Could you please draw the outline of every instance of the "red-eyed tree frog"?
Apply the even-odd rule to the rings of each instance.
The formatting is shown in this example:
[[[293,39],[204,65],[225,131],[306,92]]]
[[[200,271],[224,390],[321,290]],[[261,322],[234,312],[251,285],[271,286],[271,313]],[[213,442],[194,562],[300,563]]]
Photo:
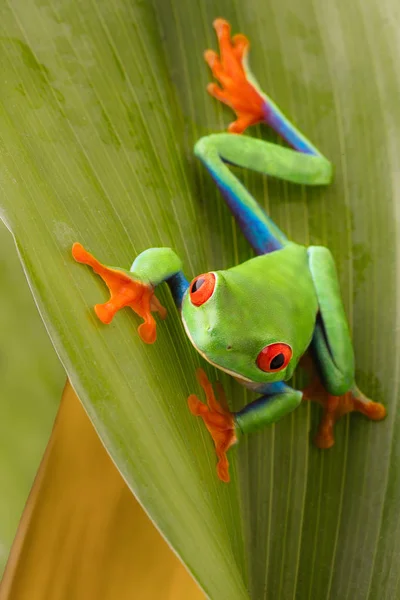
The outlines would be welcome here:
[[[217,472],[221,480],[229,481],[227,451],[240,437],[277,421],[297,407],[303,399],[314,399],[323,404],[323,415],[316,441],[319,448],[328,448],[334,444],[333,429],[335,421],[344,414],[355,410],[374,420],[383,419],[386,413],[384,406],[369,399],[358,389],[355,382],[353,349],[332,255],[326,247],[305,247],[288,240],[262,209],[228,167],[232,164],[300,184],[328,185],[332,177],[332,165],[261,90],[248,66],[249,41],[242,33],[231,37],[229,22],[218,18],[214,23],[219,43],[220,55],[210,49],[205,52],[205,59],[220,84],[210,83],[207,89],[210,94],[233,109],[238,117],[228,128],[228,132],[209,135],[196,142],[194,151],[209,171],[247,239],[257,256],[233,268],[200,274],[189,283],[183,273],[180,259],[171,248],[151,248],[141,253],[134,261],[129,271],[103,266],[77,242],[73,247],[74,260],[89,265],[106,282],[112,296],[108,302],[95,306],[96,314],[103,323],[109,323],[117,311],[128,306],[144,319],[138,333],[147,344],[156,340],[156,323],[150,311],[158,311],[163,318],[165,310],[154,295],[154,289],[164,281],[168,284],[181,315],[184,328],[192,344],[205,360],[233,376],[239,382],[262,396],[237,413],[230,412],[222,393],[218,401],[203,370],[199,371],[198,378],[206,393],[207,405],[193,395],[188,398],[190,411],[202,418],[214,441],[218,458]],[[313,394],[296,390],[287,385],[300,359],[309,349],[323,384],[313,388]],[[246,128],[260,122],[266,123],[285,139],[292,149],[241,135]]]

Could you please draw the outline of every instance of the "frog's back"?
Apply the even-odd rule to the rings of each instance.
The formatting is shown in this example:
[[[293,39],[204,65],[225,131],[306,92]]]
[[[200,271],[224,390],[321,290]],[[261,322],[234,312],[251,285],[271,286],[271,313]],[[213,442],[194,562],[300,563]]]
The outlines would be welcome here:
[[[270,253],[253,258],[224,272],[225,277],[229,278],[231,287],[235,287],[239,295],[243,295],[243,302],[251,313],[254,324],[262,329],[267,327],[270,333],[275,333],[277,338],[281,337],[292,346],[294,354],[299,358],[304,352],[311,341],[318,309],[318,302],[308,263],[308,256],[306,247],[293,243],[289,243],[283,248]]]
[[[310,302],[314,305],[317,301],[313,283],[309,267],[307,247],[290,242],[281,249],[251,259],[227,271],[235,278],[251,278],[252,285],[263,294],[269,294],[273,290],[292,295],[301,295],[306,300]]]

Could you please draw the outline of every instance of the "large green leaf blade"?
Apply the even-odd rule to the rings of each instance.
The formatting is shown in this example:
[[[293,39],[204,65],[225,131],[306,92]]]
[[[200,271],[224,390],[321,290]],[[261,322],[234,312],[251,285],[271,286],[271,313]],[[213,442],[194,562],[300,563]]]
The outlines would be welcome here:
[[[187,409],[185,399],[197,387],[193,376],[197,360],[177,324],[177,315],[169,300],[171,317],[165,327],[161,326],[156,347],[144,347],[136,332],[137,320],[126,313],[109,328],[100,327],[89,307],[104,295],[104,289],[85,268],[74,263],[70,255],[71,244],[77,239],[110,263],[128,266],[136,254],[149,245],[173,245],[186,259],[190,270],[199,270],[200,256],[196,259],[195,242],[181,232],[200,229],[200,218],[195,211],[182,168],[182,158],[172,134],[166,71],[163,67],[161,45],[154,38],[153,10],[121,3],[109,11],[107,4],[93,5],[85,16],[78,4],[60,3],[27,10],[24,2],[3,9],[2,21],[10,36],[3,41],[3,66],[9,77],[2,126],[2,141],[4,150],[3,205],[40,307],[70,377],[113,458],[140,499],[175,548],[211,595],[230,598],[246,598],[243,548],[236,488],[222,485],[215,477],[215,463],[206,434]],[[151,88],[163,98],[164,105],[155,106]],[[147,52],[152,72],[140,71]],[[179,219],[170,214],[174,209],[171,197],[180,209]],[[147,118],[154,104],[153,118]],[[177,200],[183,192],[184,202]],[[157,223],[157,231],[149,235]]]
[[[397,505],[400,491],[396,481],[398,445],[393,434],[396,428],[398,393],[398,277],[396,269],[399,253],[397,172],[399,156],[398,136],[400,112],[394,101],[400,94],[399,78],[395,68],[398,51],[396,37],[397,11],[390,1],[378,6],[371,2],[342,4],[284,1],[210,4],[202,12],[202,25],[219,13],[232,19],[235,28],[248,33],[252,42],[251,63],[261,84],[335,164],[335,182],[328,190],[308,190],[269,180],[267,189],[262,178],[243,175],[258,200],[264,197],[267,210],[292,239],[307,244],[326,244],[335,255],[355,345],[359,383],[371,396],[389,406],[387,422],[377,425],[356,417],[348,418],[337,427],[337,445],[327,454],[310,446],[307,431],[316,431],[318,411],[305,406],[276,427],[251,437],[240,449],[241,481],[247,528],[253,598],[344,598],[382,597],[383,588],[389,599],[398,595],[396,548]],[[187,80],[187,73],[198,73],[197,55],[181,53],[172,40],[181,38],[181,47],[189,46],[200,18],[186,3],[173,13],[173,3],[158,2],[159,17],[166,40],[165,46],[184,111],[190,113],[191,98],[196,97],[196,114],[203,113],[202,96],[193,94],[197,74]],[[212,130],[220,129],[220,120],[212,106],[207,105],[206,114]],[[230,237],[229,220],[224,212],[220,232]],[[235,237],[225,264],[237,259]],[[236,407],[244,400],[236,394]],[[205,40],[213,43],[207,30]]]
[[[242,526],[246,529],[252,597],[392,598],[398,595],[397,507],[400,494],[397,475],[398,324],[397,315],[398,200],[396,190],[399,79],[395,67],[399,53],[396,40],[394,2],[317,5],[310,0],[233,3],[224,1],[191,3],[155,0],[152,7],[122,1],[112,4],[41,3],[35,6],[13,1],[0,20],[13,41],[3,41],[8,88],[3,100],[6,115],[1,127],[7,171],[2,179],[5,215],[13,231],[44,318],[73,383],[117,465],[166,536],[213,599],[246,597]],[[336,448],[324,454],[310,445],[309,430],[316,431],[317,409],[304,406],[278,425],[243,442],[239,451],[240,514],[235,479],[228,488],[216,482],[211,442],[202,428],[188,414],[184,398],[197,388],[192,375],[198,360],[181,333],[178,317],[169,300],[170,318],[160,328],[156,347],[144,347],[137,338],[135,317],[121,314],[107,330],[98,324],[86,308],[103,297],[103,287],[69,258],[70,244],[77,239],[110,264],[128,266],[138,252],[149,246],[171,245],[183,256],[188,276],[251,256],[207,175],[193,161],[191,147],[200,135],[223,128],[230,117],[207,98],[204,89],[208,77],[200,55],[213,41],[210,22],[221,14],[250,36],[253,44],[252,64],[262,85],[336,165],[335,184],[326,190],[309,190],[244,174],[246,183],[290,237],[297,242],[329,245],[335,255],[355,344],[360,386],[389,407],[387,422],[378,425],[353,416],[338,425]],[[252,398],[225,377],[224,382],[235,407]]]

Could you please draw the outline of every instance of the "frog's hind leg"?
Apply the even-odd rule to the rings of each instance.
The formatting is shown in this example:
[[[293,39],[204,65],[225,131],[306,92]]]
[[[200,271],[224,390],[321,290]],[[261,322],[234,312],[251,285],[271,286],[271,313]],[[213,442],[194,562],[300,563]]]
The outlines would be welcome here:
[[[359,412],[373,420],[382,420],[387,412],[382,404],[374,402],[365,396],[356,386],[355,379],[354,353],[349,329],[340,292],[339,283],[333,258],[329,250],[324,247],[310,247],[308,251],[309,261],[309,267],[318,300],[319,310],[310,349],[319,378],[315,375],[314,381],[304,392],[304,399],[318,401],[323,407],[323,415],[316,441],[317,445],[322,448],[327,448],[333,445],[334,441],[333,429],[336,422],[340,417],[351,412]]]
[[[196,144],[194,151],[206,166],[219,188],[227,204],[238,223],[243,233],[257,254],[264,254],[282,248],[287,242],[287,238],[227,166],[228,163],[297,183],[312,185],[328,184],[331,177],[331,167],[329,162],[323,158],[301,153],[254,138],[226,133],[220,133],[201,138]]]
[[[219,40],[221,58],[212,50],[206,50],[205,58],[216,78],[221,82],[222,88],[215,84],[210,84],[207,89],[216,98],[232,107],[236,113],[238,119],[228,127],[230,133],[215,134],[200,139],[195,146],[195,154],[202,160],[217,184],[224,198],[247,239],[257,254],[264,254],[282,248],[288,241],[283,232],[278,228],[227,166],[231,164],[297,183],[309,185],[319,185],[328,184],[331,180],[332,168],[329,162],[283,115],[267,96],[263,95],[247,68],[246,58],[249,43],[246,37],[240,34],[230,39],[230,25],[222,19],[217,19],[214,24]],[[247,127],[259,122],[265,122],[273,127],[293,146],[294,150],[245,136],[235,135],[243,132]]]
[[[317,156],[323,156],[320,152],[289,120],[272,100],[261,89],[249,66],[248,57],[250,43],[247,37],[240,33],[231,37],[231,28],[228,21],[218,18],[213,24],[218,39],[220,56],[214,50],[205,50],[204,57],[214,76],[221,84],[211,83],[207,86],[207,91],[218,100],[231,107],[236,114],[237,119],[228,126],[229,133],[243,133],[249,126],[259,123],[264,123],[270,126],[296,150],[300,152]]]

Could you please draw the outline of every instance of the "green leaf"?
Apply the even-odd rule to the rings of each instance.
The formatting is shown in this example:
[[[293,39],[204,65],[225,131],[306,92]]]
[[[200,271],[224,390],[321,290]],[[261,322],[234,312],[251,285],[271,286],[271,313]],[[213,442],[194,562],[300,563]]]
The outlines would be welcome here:
[[[210,597],[217,600],[247,598],[395,598],[400,594],[397,526],[400,491],[397,464],[400,441],[395,437],[398,399],[399,331],[397,311],[399,207],[397,195],[399,96],[397,16],[395,0],[320,3],[284,0],[249,0],[244,3],[172,0],[96,2],[14,0],[0,8],[3,86],[0,131],[3,160],[1,183],[4,218],[12,230],[42,316],[73,385],[114,461],[146,510]],[[159,325],[157,344],[144,347],[136,332],[138,321],[132,314],[118,314],[111,326],[101,326],[89,307],[107,297],[103,286],[87,268],[74,264],[69,253],[73,241],[80,241],[103,262],[128,268],[137,253],[150,246],[172,246],[183,259],[188,277],[211,268],[226,267],[251,255],[208,176],[192,156],[193,143],[202,135],[223,129],[232,117],[204,93],[209,77],[201,52],[215,44],[210,22],[222,15],[252,40],[251,64],[262,86],[336,166],[335,182],[330,188],[311,190],[245,173],[242,178],[278,224],[297,242],[329,245],[337,261],[346,309],[353,332],[360,388],[389,407],[385,423],[371,423],[355,415],[338,425],[336,447],[323,453],[312,446],[309,435],[317,429],[318,409],[304,405],[281,423],[247,439],[229,455],[238,467],[229,486],[217,481],[211,439],[187,409],[186,396],[199,390],[193,374],[201,359],[188,344],[167,292],[160,295],[169,308],[169,319]],[[221,378],[235,408],[253,397],[225,376]]]
[[[65,375],[39,317],[14,249],[11,235],[0,221],[0,379],[1,383],[0,424],[0,524],[0,576],[3,571],[24,505],[48,439],[57,408],[57,401],[65,381]]]

